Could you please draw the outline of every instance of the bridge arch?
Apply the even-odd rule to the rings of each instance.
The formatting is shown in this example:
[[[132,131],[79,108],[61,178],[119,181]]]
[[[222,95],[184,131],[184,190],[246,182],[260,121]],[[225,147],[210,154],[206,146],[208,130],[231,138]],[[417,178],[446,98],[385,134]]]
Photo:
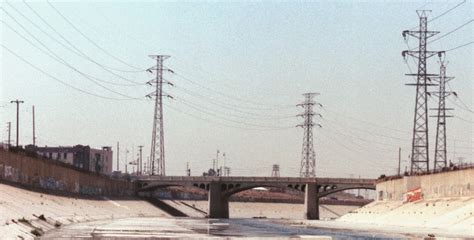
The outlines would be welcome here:
[[[375,187],[359,186],[355,186],[339,187],[338,189],[336,185],[335,188],[330,189],[325,191],[319,192],[318,191],[317,197],[319,198],[324,197],[331,194],[347,190],[360,189],[375,190]]]
[[[209,190],[209,184],[203,183],[184,184],[174,183],[168,183],[152,184],[145,183],[141,184],[137,187],[136,192],[147,192],[154,191],[161,188],[174,187],[192,187],[201,189],[205,190]]]
[[[299,191],[304,193],[305,189],[305,185],[300,186],[298,185],[292,186],[294,185],[282,185],[262,184],[253,184],[242,186],[240,184],[236,184],[239,186],[231,187],[229,186],[226,191],[222,192],[224,196],[224,197],[228,198],[231,196],[240,192],[246,191],[255,188],[263,187],[264,188],[272,188],[287,189]]]

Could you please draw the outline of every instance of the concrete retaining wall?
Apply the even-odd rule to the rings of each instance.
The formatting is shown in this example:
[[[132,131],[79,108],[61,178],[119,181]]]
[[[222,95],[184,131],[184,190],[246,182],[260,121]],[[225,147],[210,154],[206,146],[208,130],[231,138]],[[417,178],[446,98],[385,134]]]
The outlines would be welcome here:
[[[134,192],[133,184],[124,180],[112,179],[106,176],[88,172],[53,160],[47,159],[29,157],[21,153],[14,153],[0,150],[0,180],[25,186],[64,193],[69,193],[91,195],[126,196],[131,196]]]
[[[404,200],[404,194],[408,191],[420,187],[422,192],[423,199],[432,199],[448,197],[459,197],[474,196],[474,168],[470,169],[466,169],[454,171],[438,173],[434,174],[417,176],[408,176],[398,179],[381,182],[376,184],[377,200],[387,200],[400,201]]]

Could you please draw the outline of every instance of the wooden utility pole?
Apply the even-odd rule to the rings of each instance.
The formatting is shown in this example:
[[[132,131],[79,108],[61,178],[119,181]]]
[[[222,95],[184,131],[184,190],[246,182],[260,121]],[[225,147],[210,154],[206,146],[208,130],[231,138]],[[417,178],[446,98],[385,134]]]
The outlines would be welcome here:
[[[401,168],[401,147],[399,147],[398,163],[398,176],[400,176]]]
[[[138,165],[137,170],[139,173],[139,175],[142,175],[142,148],[145,146],[141,145],[137,147],[140,149],[139,150],[139,154]]]
[[[120,151],[119,142],[117,142],[117,159],[116,162],[117,160],[116,166],[117,164],[117,171],[119,171],[119,159]]]
[[[33,104],[32,109],[32,113],[33,127],[32,125],[33,129],[32,128],[33,132],[33,146],[36,146],[36,142],[35,139],[36,141],[35,128],[35,108]]]
[[[16,126],[16,147],[20,146],[19,145],[19,105],[20,103],[24,103],[24,101],[18,100],[18,99],[14,101],[11,101],[11,103],[16,103],[17,107],[17,111]]]
[[[12,127],[12,122],[7,122],[8,133],[8,137],[7,148],[8,150],[10,147],[11,140],[10,139]]]
[[[128,161],[127,163],[128,157],[128,153],[129,153],[128,149],[126,149],[125,154],[125,173],[128,173],[128,168],[127,170]]]
[[[8,138],[7,147],[9,150],[11,143],[11,122],[8,122]]]

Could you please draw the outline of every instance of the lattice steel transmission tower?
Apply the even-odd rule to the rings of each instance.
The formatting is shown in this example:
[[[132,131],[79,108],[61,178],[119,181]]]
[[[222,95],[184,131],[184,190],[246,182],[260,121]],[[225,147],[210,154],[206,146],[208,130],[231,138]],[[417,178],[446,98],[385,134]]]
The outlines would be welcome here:
[[[321,117],[321,115],[313,111],[313,106],[317,105],[321,106],[321,104],[317,103],[313,100],[314,96],[319,95],[319,93],[306,93],[302,95],[305,96],[305,100],[303,103],[296,105],[303,108],[304,112],[296,116],[303,117],[304,120],[302,124],[296,126],[304,128],[304,133],[302,151],[302,156],[300,170],[300,177],[315,177],[315,160],[316,158],[313,143],[313,126],[317,126],[321,127],[321,125],[313,123],[313,116],[317,115]]]
[[[434,163],[434,170],[440,170],[447,167],[447,163],[446,124],[446,118],[454,116],[450,115],[447,115],[447,111],[455,109],[453,108],[446,108],[446,102],[445,104],[446,97],[452,95],[456,95],[456,93],[451,91],[446,91],[446,83],[455,77],[446,77],[446,68],[447,62],[440,60],[440,73],[438,78],[436,78],[439,84],[439,91],[430,92],[434,95],[438,97],[438,108],[431,108],[437,111],[437,115],[431,117],[436,117],[437,119],[436,142],[435,146]]]
[[[428,94],[427,87],[430,85],[434,85],[429,78],[431,76],[438,76],[435,74],[427,74],[427,59],[440,53],[436,51],[427,51],[427,39],[435,35],[440,32],[434,31],[428,31],[427,24],[428,23],[426,10],[417,11],[419,18],[419,30],[414,31],[404,30],[402,34],[406,41],[408,35],[419,39],[418,49],[415,50],[411,49],[401,52],[405,59],[407,55],[418,59],[418,72],[415,74],[406,74],[417,77],[417,82],[413,84],[406,84],[416,86],[416,99],[414,121],[412,144],[411,165],[411,173],[420,173],[425,171],[429,171],[429,158],[428,123],[428,109],[427,100]]]
[[[272,172],[271,176],[274,177],[280,177],[280,169],[278,164],[273,164],[272,168]]]
[[[157,76],[147,83],[150,85],[155,85],[156,87],[155,91],[146,96],[155,99],[155,106],[153,122],[152,138],[150,150],[151,175],[156,175],[165,176],[165,157],[164,138],[163,115],[163,96],[166,96],[172,98],[170,95],[165,95],[163,91],[163,83],[173,85],[169,82],[163,80],[163,70],[166,70],[172,72],[171,70],[163,68],[163,64],[164,60],[170,57],[166,55],[150,55],[151,58],[156,60],[156,65],[146,70],[152,74],[154,70]]]

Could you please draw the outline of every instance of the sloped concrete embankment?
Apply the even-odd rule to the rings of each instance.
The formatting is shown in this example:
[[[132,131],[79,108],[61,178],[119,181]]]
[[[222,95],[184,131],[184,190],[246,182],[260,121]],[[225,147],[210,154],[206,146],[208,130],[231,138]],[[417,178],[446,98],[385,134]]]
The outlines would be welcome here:
[[[72,223],[116,218],[137,217],[168,217],[169,215],[148,202],[134,198],[117,198],[97,197],[85,199],[54,195],[31,191],[3,184],[0,184],[0,239],[16,239],[20,238],[31,239],[42,234],[46,231]]]
[[[363,207],[341,217],[338,221],[342,222],[389,229],[402,229],[402,231],[413,231],[429,233],[431,232],[443,235],[453,236],[474,237],[474,169],[465,169],[456,171],[446,172],[428,175],[406,177],[398,179],[381,182],[377,184],[377,201]],[[413,189],[421,189],[421,200],[410,202],[407,201],[407,192]]]
[[[162,217],[170,215],[148,202],[134,197],[134,186],[131,182],[89,172],[54,160],[27,156],[26,153],[16,153],[0,150],[0,239],[32,238],[41,235],[46,231],[71,223],[116,218],[144,216]]]

